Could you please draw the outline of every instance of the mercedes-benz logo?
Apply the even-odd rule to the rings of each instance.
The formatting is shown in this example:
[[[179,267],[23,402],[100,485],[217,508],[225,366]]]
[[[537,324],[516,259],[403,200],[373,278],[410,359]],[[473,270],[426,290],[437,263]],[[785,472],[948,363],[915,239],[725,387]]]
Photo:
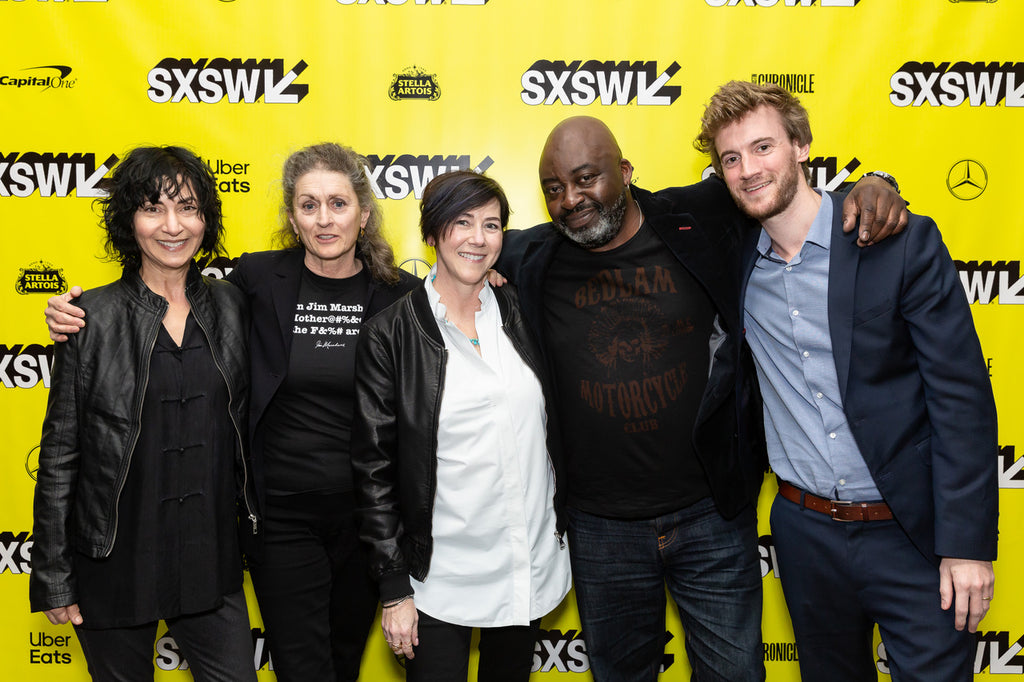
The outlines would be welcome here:
[[[947,187],[952,195],[957,198],[966,201],[977,199],[986,189],[988,182],[987,172],[982,164],[972,159],[964,159],[953,164],[947,175]]]
[[[401,262],[398,266],[402,269],[416,277],[422,279],[428,274],[432,266],[425,260],[417,258],[410,258]]]

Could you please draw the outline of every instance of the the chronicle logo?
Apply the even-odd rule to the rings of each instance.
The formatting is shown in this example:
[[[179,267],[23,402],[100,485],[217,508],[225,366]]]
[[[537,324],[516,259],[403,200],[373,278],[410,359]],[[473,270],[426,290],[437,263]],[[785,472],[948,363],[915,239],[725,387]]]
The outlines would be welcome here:
[[[446,172],[461,170],[471,170],[483,174],[494,162],[488,155],[474,166],[468,155],[435,156],[402,154],[398,156],[392,155],[383,156],[367,155],[369,166],[366,172],[375,196],[379,199],[403,199],[411,194],[417,199],[421,199],[423,188],[431,179]]]
[[[772,7],[780,4],[786,7],[809,7],[816,4],[821,7],[855,7],[861,0],[705,0],[705,3],[713,7],[734,6],[741,5],[748,7]]]
[[[25,72],[32,72],[27,74],[11,75],[0,75],[0,87],[28,88],[39,88],[43,91],[54,89],[71,89],[77,84],[77,78],[68,78],[72,71],[72,67],[64,65],[49,65],[45,66],[28,67],[21,70]]]
[[[7,154],[0,153],[0,197],[26,197],[38,191],[40,196],[68,197],[74,191],[78,197],[94,198],[105,196],[105,192],[97,187],[97,183],[111,170],[118,160],[117,155],[111,155],[97,167],[95,153],[61,153],[12,152]]]
[[[395,74],[388,92],[390,98],[394,101],[412,99],[435,101],[440,97],[441,92],[436,74],[429,74],[418,67],[414,66],[407,68],[400,73]]]
[[[67,283],[62,270],[46,262],[39,260],[25,268],[20,269],[15,285],[15,291],[20,294],[38,293],[59,294],[67,291]]]
[[[980,162],[970,159],[964,159],[953,164],[948,173],[946,182],[948,190],[956,198],[966,201],[978,198],[987,188],[988,180],[987,171]]]
[[[1024,304],[1024,279],[1020,275],[1020,261],[986,261],[982,262],[954,260],[955,266],[958,272],[969,303],[986,305],[992,303],[997,299],[999,304]]]
[[[910,62],[906,63],[890,77],[890,100],[893,105],[900,107],[929,105],[935,107],[943,106],[954,107],[967,103],[972,107],[993,107],[1002,103],[1008,107],[1024,107],[1024,62],[991,62],[987,64],[983,62]]]
[[[283,59],[243,59],[238,58],[190,59],[164,58],[148,74],[148,95],[150,100],[157,103],[175,103],[185,101],[196,103],[216,103],[225,98],[232,103],[253,103],[262,98],[265,103],[296,104],[308,95],[309,85],[294,83],[298,76],[307,68],[307,64],[301,60],[286,73]]]
[[[602,105],[626,105],[635,101],[637,105],[671,105],[680,97],[681,87],[667,83],[682,67],[675,61],[660,72],[656,61],[619,61],[576,60],[571,62],[538,60],[521,76],[521,100],[529,106],[561,104],[586,106],[598,102]]]

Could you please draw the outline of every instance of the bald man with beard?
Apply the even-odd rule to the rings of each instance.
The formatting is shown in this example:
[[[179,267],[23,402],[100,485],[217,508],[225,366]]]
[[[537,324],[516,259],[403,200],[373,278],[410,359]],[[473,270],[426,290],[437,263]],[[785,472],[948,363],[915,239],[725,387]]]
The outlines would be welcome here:
[[[739,295],[739,247],[743,232],[754,225],[735,206],[724,184],[717,179],[652,193],[631,184],[633,170],[605,123],[590,117],[573,117],[557,125],[547,138],[539,165],[541,186],[552,222],[507,234],[498,269],[518,285],[524,316],[540,340],[557,385],[555,406],[568,459],[568,533],[576,596],[595,680],[656,680],[665,647],[665,587],[678,606],[695,680],[764,680],[761,635],[761,585],[755,505],[766,463],[756,377],[744,342]],[[873,178],[857,186],[844,207],[849,230],[855,227],[859,204],[868,231],[882,238],[905,221],[904,203],[883,180]]]

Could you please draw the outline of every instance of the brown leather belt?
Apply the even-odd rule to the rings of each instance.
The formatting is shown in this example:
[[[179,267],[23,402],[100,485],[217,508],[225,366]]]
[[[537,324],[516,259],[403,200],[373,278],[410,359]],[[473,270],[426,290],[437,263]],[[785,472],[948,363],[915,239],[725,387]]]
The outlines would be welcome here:
[[[838,521],[867,521],[888,520],[893,518],[892,511],[886,503],[882,502],[866,503],[830,500],[817,496],[796,487],[784,481],[778,480],[779,494],[786,499],[808,509],[825,514]]]

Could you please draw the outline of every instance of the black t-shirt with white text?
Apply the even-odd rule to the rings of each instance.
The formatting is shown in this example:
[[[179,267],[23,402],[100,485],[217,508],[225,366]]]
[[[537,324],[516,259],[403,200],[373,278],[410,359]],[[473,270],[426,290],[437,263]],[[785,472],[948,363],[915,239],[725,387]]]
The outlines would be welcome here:
[[[294,315],[288,373],[268,407],[262,421],[267,489],[270,494],[287,494],[318,491],[350,491],[352,487],[350,456],[351,425],[354,408],[354,373],[355,349],[362,323],[369,284],[369,274],[366,268],[350,278],[336,279],[321,277],[304,268]]]

